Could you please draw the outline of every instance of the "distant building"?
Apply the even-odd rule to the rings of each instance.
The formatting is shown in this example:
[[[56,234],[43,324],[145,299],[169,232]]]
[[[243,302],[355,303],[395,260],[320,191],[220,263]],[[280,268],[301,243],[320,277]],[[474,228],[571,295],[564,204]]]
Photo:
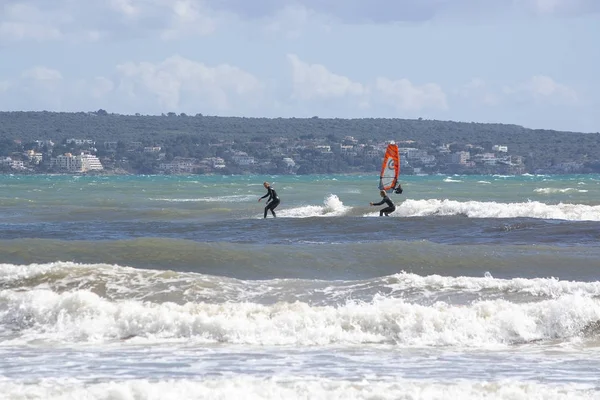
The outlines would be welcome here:
[[[474,157],[474,161],[481,164],[486,165],[496,165],[497,163],[497,159],[494,153],[481,153],[483,154],[478,154]]]
[[[52,148],[55,145],[53,141],[51,140],[36,140],[35,142],[39,150],[40,149],[44,147]]]
[[[516,165],[522,165],[523,163],[523,157],[518,155],[512,155],[511,158],[511,164]]]
[[[254,157],[250,156],[245,152],[235,152],[233,156],[232,157],[232,161],[236,164],[242,166],[254,165],[255,161]]]
[[[285,157],[284,156],[283,161],[286,165],[286,167],[291,168],[295,167],[296,163],[295,162],[292,158],[289,157]]]
[[[450,145],[448,144],[444,144],[442,145],[437,147],[436,149],[439,153],[444,154],[449,154],[450,152]]]
[[[15,160],[10,157],[3,157],[1,158],[0,159],[0,166],[7,167],[18,170],[21,169],[25,169],[23,161],[19,160]]]
[[[470,153],[465,151],[459,151],[461,152],[456,152],[451,155],[451,163],[455,164],[466,165],[470,158]]]
[[[66,153],[66,154],[55,157],[51,159],[51,167],[61,170],[71,172],[79,172],[98,171],[104,169],[99,159],[94,155],[82,153],[75,156],[70,153]]]
[[[493,145],[492,148],[493,151],[498,152],[504,152],[504,153],[508,152],[508,147],[504,145]]]
[[[355,145],[359,143],[359,141],[352,136],[345,136],[343,140],[345,141],[343,142],[351,143],[349,144]]]
[[[69,138],[71,139],[66,139],[66,143],[69,144],[74,144],[78,146],[86,145],[94,145],[95,143],[93,140],[89,139],[83,139]]]
[[[331,146],[329,145],[317,145],[313,147],[322,153],[331,153]]]
[[[223,158],[219,157],[207,157],[209,158],[205,158],[200,162],[207,165],[214,169],[222,169],[226,167],[226,164]]]
[[[198,161],[194,158],[175,157],[171,162],[167,163],[161,163],[159,166],[159,170],[168,173],[192,173],[196,166],[197,162]]]
[[[43,158],[43,154],[38,152],[36,152],[33,150],[28,150],[25,154],[31,164],[35,164],[36,165],[40,164]]]

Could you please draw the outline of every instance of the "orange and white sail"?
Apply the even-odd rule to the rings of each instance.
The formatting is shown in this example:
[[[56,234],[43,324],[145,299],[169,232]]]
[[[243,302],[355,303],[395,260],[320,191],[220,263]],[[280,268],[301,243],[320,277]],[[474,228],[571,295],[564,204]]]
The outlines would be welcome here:
[[[387,147],[382,164],[380,176],[379,189],[382,190],[389,191],[394,189],[397,183],[400,172],[400,159],[398,146],[392,141]]]

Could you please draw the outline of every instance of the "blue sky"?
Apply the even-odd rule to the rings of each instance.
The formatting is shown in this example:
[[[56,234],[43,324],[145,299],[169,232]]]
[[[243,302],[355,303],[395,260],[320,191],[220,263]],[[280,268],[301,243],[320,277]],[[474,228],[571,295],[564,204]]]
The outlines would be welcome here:
[[[145,0],[0,0],[0,110],[90,111],[100,109],[123,114],[157,114],[169,112],[231,116],[359,118],[363,117],[422,118],[464,121],[512,123],[528,127],[591,132],[600,132],[600,0]]]

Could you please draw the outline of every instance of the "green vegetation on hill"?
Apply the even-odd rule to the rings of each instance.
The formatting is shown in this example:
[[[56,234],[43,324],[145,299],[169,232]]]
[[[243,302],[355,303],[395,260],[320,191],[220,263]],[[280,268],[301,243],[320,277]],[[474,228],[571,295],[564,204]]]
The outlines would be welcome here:
[[[459,151],[469,144],[490,148],[494,144],[507,145],[511,154],[523,157],[529,171],[546,168],[568,162],[585,164],[591,171],[600,168],[600,137],[598,133],[563,132],[550,130],[530,129],[515,125],[454,122],[450,121],[367,118],[361,119],[287,118],[251,118],[178,115],[174,113],[159,116],[126,115],[112,114],[100,109],[96,112],[57,113],[51,112],[0,112],[0,145],[6,154],[15,139],[25,143],[37,140],[52,140],[58,144],[69,138],[89,138],[97,142],[141,142],[142,146],[166,145],[168,156],[200,157],[212,155],[207,149],[208,144],[223,140],[232,140],[244,151],[250,150],[260,158],[261,143],[268,144],[275,138],[306,139],[323,138],[331,142],[342,142],[345,136],[352,136],[364,143],[389,140],[404,141],[415,141],[410,146],[423,149],[444,144],[452,144],[452,151]],[[328,168],[335,170],[342,165]]]

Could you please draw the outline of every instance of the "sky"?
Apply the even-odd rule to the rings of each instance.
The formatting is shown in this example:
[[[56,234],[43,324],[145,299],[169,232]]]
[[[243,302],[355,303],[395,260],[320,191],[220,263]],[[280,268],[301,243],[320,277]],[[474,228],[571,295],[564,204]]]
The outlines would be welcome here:
[[[243,117],[412,118],[516,124],[531,128],[594,132],[600,131],[600,0],[182,0],[0,0],[0,110],[94,111],[102,108],[112,113],[152,115],[170,112]]]

